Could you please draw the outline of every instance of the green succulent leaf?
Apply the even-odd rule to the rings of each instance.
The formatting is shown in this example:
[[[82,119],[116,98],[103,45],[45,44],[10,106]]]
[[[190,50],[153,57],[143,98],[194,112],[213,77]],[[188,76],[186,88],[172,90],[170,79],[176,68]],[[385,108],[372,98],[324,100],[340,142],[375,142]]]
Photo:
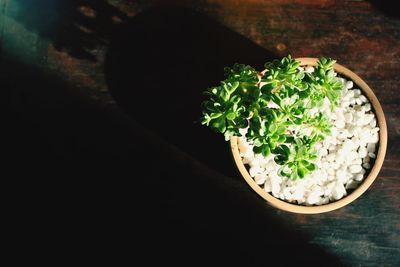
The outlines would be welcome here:
[[[300,63],[289,55],[279,60],[274,60],[265,64],[265,69],[262,73],[247,65],[238,64],[225,68],[225,79],[217,86],[212,87],[204,92],[206,99],[202,103],[202,112],[201,123],[224,135],[226,141],[233,136],[241,136],[239,129],[247,128],[246,140],[253,144],[253,151],[266,157],[273,153],[275,162],[280,165],[279,175],[293,179],[300,179],[317,169],[315,162],[317,155],[314,145],[322,140],[331,133],[332,124],[324,113],[320,112],[319,108],[328,100],[331,109],[338,105],[343,85],[338,78],[333,68],[335,60],[323,57],[318,60],[313,72],[306,72],[300,67]]]

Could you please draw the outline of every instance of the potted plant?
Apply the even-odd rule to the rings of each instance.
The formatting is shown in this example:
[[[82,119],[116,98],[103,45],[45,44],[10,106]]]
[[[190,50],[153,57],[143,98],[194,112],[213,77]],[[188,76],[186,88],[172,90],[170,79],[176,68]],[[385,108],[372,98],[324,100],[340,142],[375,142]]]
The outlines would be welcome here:
[[[203,114],[201,123],[224,135],[226,141],[230,140],[234,160],[241,174],[249,185],[270,204],[284,210],[299,213],[318,213],[330,211],[341,207],[356,199],[369,187],[376,177],[382,165],[387,145],[387,130],[383,111],[375,95],[365,82],[354,73],[329,58],[305,58],[293,59],[290,55],[281,59],[266,63],[264,70],[258,71],[249,65],[236,64],[231,68],[225,68],[225,79],[218,86],[212,87],[205,92],[208,98],[202,103]]]

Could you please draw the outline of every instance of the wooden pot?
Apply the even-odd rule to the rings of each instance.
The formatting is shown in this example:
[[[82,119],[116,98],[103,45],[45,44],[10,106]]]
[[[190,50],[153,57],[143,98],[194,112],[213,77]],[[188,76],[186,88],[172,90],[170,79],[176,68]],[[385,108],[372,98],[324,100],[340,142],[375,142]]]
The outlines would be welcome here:
[[[250,175],[241,158],[238,147],[238,138],[233,136],[230,140],[231,149],[236,165],[244,179],[257,194],[267,201],[267,203],[279,209],[295,213],[312,214],[322,213],[332,211],[342,207],[352,202],[362,195],[371,185],[376,178],[382,166],[387,148],[387,126],[383,110],[376,96],[366,82],[353,72],[342,65],[336,63],[333,67],[336,72],[347,79],[352,80],[356,87],[362,90],[363,94],[367,97],[371,104],[377,120],[377,123],[380,129],[379,134],[379,142],[377,148],[376,159],[367,176],[359,186],[346,196],[339,200],[324,205],[316,206],[306,206],[290,203],[279,199],[273,196],[258,185]],[[316,66],[318,59],[316,58],[297,58],[301,63],[302,66]]]

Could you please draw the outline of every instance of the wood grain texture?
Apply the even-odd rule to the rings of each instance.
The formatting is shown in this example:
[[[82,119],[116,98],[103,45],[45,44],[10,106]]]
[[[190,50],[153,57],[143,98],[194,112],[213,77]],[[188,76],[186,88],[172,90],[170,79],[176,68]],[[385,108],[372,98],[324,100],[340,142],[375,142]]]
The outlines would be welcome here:
[[[145,151],[147,145],[159,152],[159,162],[169,158],[163,166],[172,184],[162,183],[168,194],[148,180],[145,185],[156,187],[160,196],[151,207],[160,209],[160,214],[169,218],[165,224],[186,223],[195,229],[208,229],[220,225],[203,238],[201,233],[192,238],[216,240],[215,247],[227,245],[218,238],[218,232],[226,239],[232,238],[231,243],[255,241],[246,235],[256,235],[269,225],[264,213],[289,229],[299,231],[305,238],[307,245],[320,248],[347,266],[400,266],[400,15],[387,14],[385,9],[371,1],[295,0],[274,1],[247,0],[157,1],[42,1],[40,5],[21,0],[0,0],[0,77],[9,90],[2,93],[10,114],[17,116],[26,126],[11,120],[9,124],[32,134],[25,143],[29,148],[34,140],[41,140],[60,161],[77,163],[99,171],[106,166],[104,158],[112,157],[129,170],[131,150]],[[215,165],[199,157],[186,144],[181,144],[162,129],[154,128],[141,120],[150,110],[137,117],[128,113],[132,119],[144,125],[126,129],[130,119],[121,119],[120,104],[112,94],[108,73],[104,70],[108,66],[107,55],[115,44],[115,33],[130,33],[122,28],[127,23],[137,28],[137,36],[145,36],[146,30],[141,25],[159,30],[158,25],[145,20],[154,16],[145,12],[153,7],[168,8],[185,7],[205,17],[204,30],[198,22],[189,25],[208,41],[203,43],[214,57],[219,56],[211,51],[213,42],[219,42],[219,54],[231,47],[251,47],[253,55],[283,56],[289,53],[294,57],[332,57],[364,79],[376,94],[386,115],[389,136],[387,155],[380,174],[367,192],[354,202],[344,208],[325,214],[309,216],[291,214],[274,209],[252,195],[240,175],[213,169]],[[189,182],[189,186],[198,186],[215,201],[187,200],[193,197],[184,187],[174,171],[183,170],[200,183]],[[229,147],[223,141],[210,138],[209,143],[201,142],[196,151],[219,149],[214,155],[228,155],[220,162],[235,169],[233,161],[229,161]],[[203,71],[208,67],[200,57],[181,57],[187,79],[195,80],[190,61],[199,61],[196,71],[213,78],[204,77],[206,82],[220,76]],[[180,95],[194,100],[186,107],[189,114],[198,112],[197,102],[199,90]],[[240,59],[257,61],[245,56],[251,52],[233,50],[224,59],[228,62]],[[143,108],[141,104],[149,95],[139,89],[141,99],[127,99],[134,105]],[[245,251],[251,254],[249,242],[230,248],[237,253]],[[149,52],[143,44],[139,53],[131,55],[132,68],[140,71],[133,58]],[[247,232],[241,232],[239,223],[227,227],[230,219],[248,225]],[[134,36],[123,35],[118,40],[134,46]],[[174,68],[174,62],[159,62],[158,68],[167,70]],[[268,235],[260,233],[259,247],[268,242]],[[296,247],[304,244],[285,235],[286,240]],[[143,165],[149,167],[156,178],[161,172],[144,161]],[[197,128],[192,131],[182,122],[180,132],[187,131],[195,135]],[[159,40],[161,46],[172,47],[172,40]],[[168,106],[163,106],[164,110],[153,107],[157,112],[169,114]],[[252,257],[243,259],[244,266],[252,266]],[[221,33],[229,35],[226,39],[236,43],[224,43]],[[212,196],[221,193],[228,197],[223,200]],[[184,23],[173,21],[174,25],[185,28]],[[163,58],[167,58],[153,49],[152,53]],[[163,237],[173,238],[173,234],[164,233]],[[258,228],[253,231],[250,226],[253,222]],[[143,128],[152,129],[152,134],[146,132]],[[188,29],[183,31],[194,38]],[[30,84],[38,89],[28,89]],[[190,242],[182,237],[179,241]],[[166,219],[160,215],[157,220]]]

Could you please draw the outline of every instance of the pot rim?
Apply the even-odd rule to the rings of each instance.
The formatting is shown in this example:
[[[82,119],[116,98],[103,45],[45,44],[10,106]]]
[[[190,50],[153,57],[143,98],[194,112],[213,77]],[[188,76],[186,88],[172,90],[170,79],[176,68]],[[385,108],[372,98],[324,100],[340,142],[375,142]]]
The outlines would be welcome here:
[[[368,99],[372,106],[380,129],[379,134],[378,152],[374,163],[368,175],[361,184],[348,195],[336,201],[327,204],[316,206],[304,206],[287,202],[279,199],[267,192],[257,184],[248,172],[240,156],[238,146],[238,137],[232,137],[230,140],[230,144],[233,157],[237,167],[245,180],[255,192],[268,202],[271,205],[279,209],[294,213],[311,214],[315,214],[327,212],[335,210],[345,206],[352,202],[362,195],[371,185],[376,178],[383,164],[387,147],[387,126],[383,110],[376,96],[370,87],[356,74],[347,68],[337,63],[332,66],[336,72],[352,81],[359,88]],[[316,66],[318,59],[316,58],[304,57],[302,58],[295,58],[301,62],[301,66],[309,65],[310,66]]]

